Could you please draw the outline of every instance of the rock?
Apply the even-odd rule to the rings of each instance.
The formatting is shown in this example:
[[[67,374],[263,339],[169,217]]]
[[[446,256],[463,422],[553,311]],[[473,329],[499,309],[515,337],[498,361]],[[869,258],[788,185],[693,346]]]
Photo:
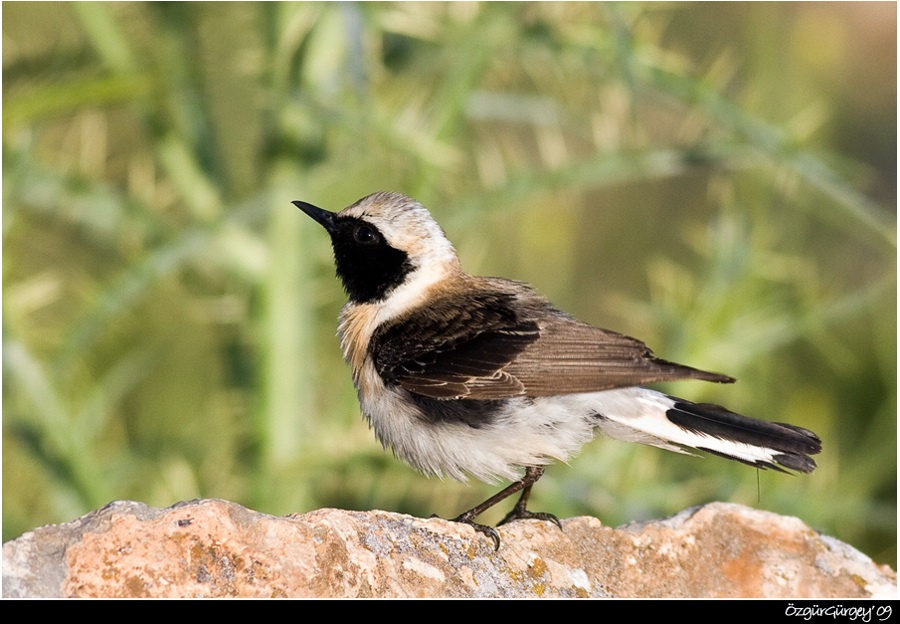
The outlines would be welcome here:
[[[501,528],[502,547],[496,552],[490,540],[466,526],[438,519],[422,519],[383,511],[361,512],[324,509],[284,518],[268,516],[222,500],[197,500],[162,509],[121,500],[72,522],[35,529],[3,545],[3,597],[783,597],[895,597],[897,588],[896,574],[841,542],[813,531],[799,520],[732,504],[717,503],[691,509],[667,519],[611,529],[590,516],[563,520],[564,531],[545,521],[520,521]]]

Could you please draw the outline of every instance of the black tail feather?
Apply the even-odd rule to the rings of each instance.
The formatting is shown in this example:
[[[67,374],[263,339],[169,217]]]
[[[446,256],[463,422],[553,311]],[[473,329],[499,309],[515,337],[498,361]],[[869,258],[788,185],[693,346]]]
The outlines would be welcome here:
[[[788,424],[757,420],[732,412],[721,406],[707,403],[693,403],[673,398],[675,404],[666,413],[667,419],[688,431],[725,440],[767,449],[773,452],[772,461],[785,468],[805,473],[813,472],[817,464],[808,456],[821,452],[821,440],[814,432]],[[702,450],[761,467],[782,470],[770,462],[752,462],[717,451],[698,447]]]

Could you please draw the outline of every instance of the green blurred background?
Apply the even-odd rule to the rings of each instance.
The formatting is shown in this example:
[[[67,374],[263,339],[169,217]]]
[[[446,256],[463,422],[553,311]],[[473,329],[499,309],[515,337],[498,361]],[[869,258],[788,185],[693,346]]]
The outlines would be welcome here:
[[[399,190],[423,201],[445,227],[468,271],[526,280],[564,309],[587,321],[643,338],[660,356],[737,376],[736,386],[690,383],[665,388],[696,400],[720,402],[742,413],[812,428],[825,441],[817,472],[807,477],[763,472],[716,458],[698,459],[606,440],[594,441],[568,466],[552,466],[535,490],[533,507],[564,517],[591,513],[608,525],[659,517],[708,501],[723,499],[794,516],[896,568],[896,75],[896,3],[158,3],[15,3],[3,3],[3,540],[39,525],[69,520],[118,498],[162,506],[197,497],[221,497],[279,516],[327,506],[453,516],[497,490],[496,486],[427,480],[382,450],[364,423],[334,333],[342,296],[325,233],[289,203],[298,198],[336,210],[377,189]]]

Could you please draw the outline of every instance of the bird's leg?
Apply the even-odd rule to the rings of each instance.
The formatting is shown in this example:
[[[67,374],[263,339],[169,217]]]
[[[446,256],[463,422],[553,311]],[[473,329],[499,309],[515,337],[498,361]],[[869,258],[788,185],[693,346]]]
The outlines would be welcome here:
[[[531,477],[531,482],[524,486],[522,490],[522,494],[515,506],[503,518],[497,526],[503,525],[514,520],[545,520],[554,524],[561,529],[562,525],[557,517],[551,514],[541,511],[529,511],[525,508],[528,503],[528,498],[531,494],[531,488],[544,472],[544,466],[537,468],[529,468],[525,475],[524,482]],[[537,474],[532,474],[533,470]]]
[[[523,487],[522,493],[518,501],[511,511],[502,519],[498,526],[505,524],[512,521],[524,519],[535,519],[549,521],[555,524],[562,530],[562,525],[557,517],[549,513],[543,512],[533,512],[526,509],[527,504],[532,487],[537,480],[541,477],[544,471],[544,466],[527,468],[526,474],[521,483],[528,481]]]
[[[562,529],[559,520],[551,514],[530,512],[526,508],[527,501],[532,487],[545,471],[543,466],[527,467],[524,477],[483,502],[453,519],[453,521],[464,523],[491,538],[495,544],[495,550],[499,550],[500,544],[499,533],[492,527],[476,523],[474,519],[486,510],[519,491],[524,490],[519,500],[511,512],[501,521],[501,525],[512,520],[530,518],[552,521]]]

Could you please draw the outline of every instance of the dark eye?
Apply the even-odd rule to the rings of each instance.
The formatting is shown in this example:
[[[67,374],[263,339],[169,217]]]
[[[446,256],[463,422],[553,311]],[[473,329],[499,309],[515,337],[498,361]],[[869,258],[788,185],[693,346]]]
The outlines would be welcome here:
[[[372,227],[365,225],[358,225],[354,231],[354,239],[358,244],[365,245],[369,245],[378,242],[378,237],[375,231]]]

